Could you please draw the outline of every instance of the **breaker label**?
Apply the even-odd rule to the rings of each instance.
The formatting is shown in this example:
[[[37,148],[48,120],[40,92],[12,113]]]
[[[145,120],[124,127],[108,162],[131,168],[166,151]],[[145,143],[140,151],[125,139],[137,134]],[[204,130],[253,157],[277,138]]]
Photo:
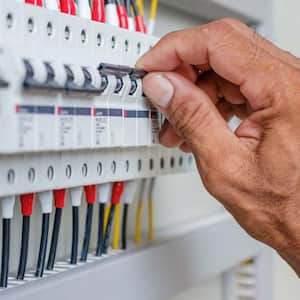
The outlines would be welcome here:
[[[92,109],[89,107],[76,107],[75,109],[76,121],[76,146],[80,148],[90,148],[92,145],[92,130],[91,132],[92,126],[92,119],[91,117],[92,113]]]
[[[105,108],[94,108],[94,113],[93,113],[95,118],[94,127],[95,138],[94,142],[96,146],[102,146],[104,147],[109,145],[108,135],[109,131],[109,118],[108,120],[109,113],[109,109]]]
[[[44,115],[43,119],[47,119],[47,115],[53,116],[55,114],[55,110],[54,106],[47,106],[25,105],[16,105],[15,111],[18,116],[18,144],[20,148],[27,149],[31,149],[35,148],[36,144],[36,140],[37,138],[39,147],[46,138],[42,128],[46,127],[38,126],[39,122],[39,115]]]
[[[124,110],[124,128],[123,145],[128,146],[135,146],[137,143],[137,111],[135,110]]]
[[[74,145],[74,119],[75,111],[76,111],[74,107],[59,107],[57,108],[58,120],[57,128],[58,134],[58,144],[60,147],[67,148],[72,148]]]

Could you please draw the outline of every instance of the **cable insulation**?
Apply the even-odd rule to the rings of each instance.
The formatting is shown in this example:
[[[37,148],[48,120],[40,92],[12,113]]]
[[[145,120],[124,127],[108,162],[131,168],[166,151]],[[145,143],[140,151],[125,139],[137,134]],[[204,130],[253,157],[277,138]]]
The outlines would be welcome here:
[[[104,236],[104,220],[106,204],[104,203],[100,203],[99,206],[99,217],[98,234],[96,252],[96,256],[100,256],[102,255],[102,251]]]
[[[10,248],[10,227],[11,219],[7,219],[5,218],[3,219],[2,238],[2,253],[1,268],[0,287],[2,288],[6,288],[8,283],[9,264]]]
[[[129,204],[125,203],[127,204],[124,204],[123,214],[122,225],[122,249],[125,250],[127,249],[127,232],[128,214]]]
[[[113,241],[112,248],[115,250],[119,249],[120,230],[120,222],[121,208],[121,204],[117,204],[115,208],[115,221],[114,226]]]
[[[30,229],[30,216],[25,216],[27,215],[23,216],[22,230],[21,249],[17,274],[17,279],[20,280],[24,280],[27,262],[28,254],[29,237]]]
[[[70,264],[75,265],[77,264],[78,249],[79,231],[79,207],[77,206],[73,206],[72,209],[72,238],[71,251]]]
[[[43,276],[45,265],[46,256],[48,239],[48,233],[49,229],[50,215],[49,213],[45,213],[43,214],[42,227],[41,236],[39,253],[38,257],[38,261],[36,270],[35,275],[37,277],[43,277]]]
[[[108,220],[104,237],[103,248],[102,252],[105,254],[107,254],[108,249],[109,245],[110,237],[112,226],[113,221],[114,217],[115,209],[116,205],[111,205],[108,216]]]
[[[52,234],[50,250],[48,260],[47,266],[47,270],[53,270],[55,262],[56,256],[57,247],[59,236],[60,229],[61,225],[62,209],[63,208],[56,208],[54,221]]]
[[[80,261],[85,262],[87,259],[90,241],[92,224],[93,214],[93,204],[89,203],[88,202],[86,216],[85,231],[84,236],[82,249]]]

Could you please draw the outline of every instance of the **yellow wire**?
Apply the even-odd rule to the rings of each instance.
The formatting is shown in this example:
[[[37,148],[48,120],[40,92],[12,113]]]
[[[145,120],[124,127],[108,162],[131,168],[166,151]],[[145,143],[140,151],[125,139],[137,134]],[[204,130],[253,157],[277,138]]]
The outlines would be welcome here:
[[[120,222],[121,208],[121,204],[117,204],[115,210],[115,218],[114,229],[113,238],[112,249],[116,250],[119,249],[120,230]]]
[[[111,205],[109,204],[108,203],[105,207],[104,220],[104,226],[103,231],[104,229],[104,234],[105,234],[108,221],[109,213],[110,213],[110,209]]]
[[[144,1],[142,0],[136,0],[137,7],[140,15],[143,16],[144,16]]]
[[[136,244],[140,244],[142,241],[142,215],[143,203],[142,199],[138,201],[138,204],[136,214],[136,220],[135,237],[135,242]]]
[[[154,234],[153,217],[153,200],[150,198],[148,202],[148,240],[150,241],[154,240]]]
[[[157,12],[158,0],[151,0],[150,13],[150,15],[149,16],[150,20],[154,20],[156,17]]]

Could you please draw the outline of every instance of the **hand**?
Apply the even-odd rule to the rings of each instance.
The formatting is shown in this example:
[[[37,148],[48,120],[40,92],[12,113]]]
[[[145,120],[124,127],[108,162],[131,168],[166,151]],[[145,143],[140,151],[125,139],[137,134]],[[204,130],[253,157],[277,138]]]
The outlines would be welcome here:
[[[276,249],[296,271],[300,276],[300,71],[300,61],[290,54],[279,49],[238,21],[229,19],[224,19],[207,25],[168,34],[154,47],[138,61],[137,66],[150,72],[144,79],[144,92],[158,109],[165,114],[168,121],[164,124],[160,136],[161,143],[168,147],[179,147],[184,151],[192,151],[195,157],[200,175],[207,190],[229,210],[239,223],[250,235]],[[242,121],[239,127],[233,133],[226,123],[234,115],[238,116]]]

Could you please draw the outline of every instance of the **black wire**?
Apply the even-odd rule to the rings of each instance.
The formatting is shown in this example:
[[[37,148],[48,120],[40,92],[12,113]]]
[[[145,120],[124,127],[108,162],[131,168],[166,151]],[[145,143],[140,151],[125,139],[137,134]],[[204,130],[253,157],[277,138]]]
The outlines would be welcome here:
[[[82,249],[80,261],[85,262],[87,259],[91,234],[92,221],[93,217],[93,204],[90,204],[90,202],[87,206],[86,220],[85,227],[85,231],[84,236]]]
[[[127,226],[128,214],[129,204],[125,203],[123,212],[122,227],[122,249],[125,250],[127,249]]]
[[[111,231],[114,217],[115,209],[115,205],[111,205],[111,208],[110,208],[108,220],[105,233],[103,245],[102,253],[106,254],[108,250],[110,238]]]
[[[96,252],[96,256],[101,256],[102,254],[103,243],[104,227],[104,220],[105,210],[106,204],[104,203],[100,203],[99,208],[99,217],[98,234],[97,245]]]
[[[74,265],[77,264],[78,246],[79,227],[79,207],[75,206],[73,206],[72,209],[72,220],[73,218],[72,225],[72,241],[71,254],[70,263]]]
[[[130,6],[131,8],[130,1],[131,0],[125,0],[125,4],[128,17],[131,17],[131,11]]]
[[[21,249],[18,268],[17,277],[18,280],[23,280],[25,275],[26,267],[27,263],[28,251],[29,238],[30,228],[30,216],[23,216],[22,232]]]
[[[115,4],[115,0],[104,0],[104,3],[105,5],[110,4]]]
[[[50,213],[45,213],[43,214],[42,227],[41,236],[39,253],[37,266],[35,274],[36,277],[43,277],[45,265],[46,256],[48,239],[49,224],[50,218]]]
[[[133,8],[134,16],[138,16],[139,15],[137,6],[135,0],[130,0],[132,7]]]
[[[0,286],[1,288],[5,288],[7,287],[8,279],[9,265],[10,245],[10,219],[5,219],[4,217],[3,221],[2,238],[2,254],[1,269]]]
[[[56,208],[55,215],[54,223],[53,228],[52,234],[51,243],[48,261],[47,265],[47,269],[49,270],[53,270],[56,256],[57,247],[59,235],[60,228],[61,222],[62,212],[62,208]]]

